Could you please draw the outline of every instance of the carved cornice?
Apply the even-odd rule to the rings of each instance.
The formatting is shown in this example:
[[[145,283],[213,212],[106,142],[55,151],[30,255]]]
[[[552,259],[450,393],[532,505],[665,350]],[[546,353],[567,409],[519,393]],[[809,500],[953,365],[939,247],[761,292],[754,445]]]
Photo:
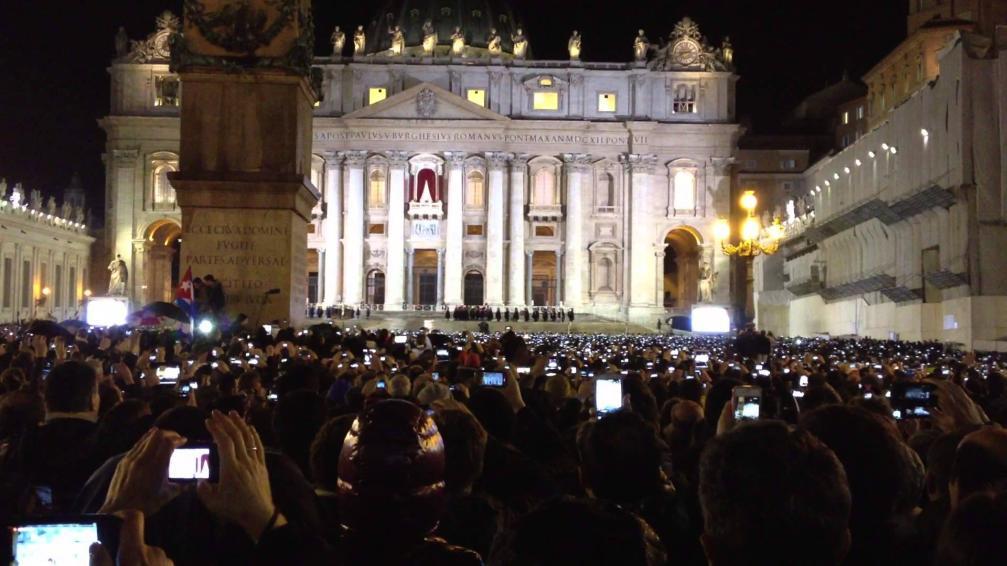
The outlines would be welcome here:
[[[507,167],[508,163],[514,156],[514,154],[502,152],[488,152],[485,154],[489,170],[502,170]]]
[[[366,164],[368,152],[364,150],[353,150],[349,151],[339,152],[343,158],[347,167],[356,168],[361,168]]]
[[[653,154],[634,154],[629,153],[620,155],[619,161],[632,173],[638,173],[649,174],[654,172],[657,162],[657,156]]]
[[[450,152],[444,152],[444,156],[450,168],[460,168],[464,166],[464,163],[467,156],[467,152],[448,151]]]
[[[388,159],[390,167],[399,168],[405,168],[408,163],[409,156],[409,152],[405,151],[388,151],[384,153]]]
[[[516,153],[512,155],[510,162],[512,171],[526,168],[528,163],[532,156],[526,153]]]
[[[130,165],[135,163],[139,156],[139,149],[112,149],[112,155],[114,162],[118,165]]]
[[[564,165],[568,172],[586,173],[590,170],[592,163],[592,159],[589,154],[577,153],[568,153],[562,155]]]

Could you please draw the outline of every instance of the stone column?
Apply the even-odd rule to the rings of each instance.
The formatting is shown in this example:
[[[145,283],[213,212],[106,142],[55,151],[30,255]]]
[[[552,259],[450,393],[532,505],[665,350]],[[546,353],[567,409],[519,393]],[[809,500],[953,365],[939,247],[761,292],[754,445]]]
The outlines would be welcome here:
[[[532,288],[533,282],[533,261],[534,251],[526,251],[526,263],[524,287],[525,289],[525,304],[531,305],[533,301],[533,292]]]
[[[405,177],[408,155],[406,151],[391,151],[387,153],[389,161],[388,196],[388,218],[386,256],[386,283],[385,310],[399,311],[404,301],[404,291],[405,275],[404,271],[405,255]]]
[[[467,155],[463,152],[446,152],[445,157],[448,163],[447,216],[447,225],[445,241],[444,276],[443,284],[444,302],[450,305],[460,305],[463,301],[463,264],[463,222],[464,160]]]
[[[414,295],[414,265],[415,249],[410,248],[405,251],[407,260],[406,275],[406,294],[405,302],[410,307],[415,304]]]
[[[504,304],[504,296],[503,287],[505,275],[504,270],[505,210],[505,168],[511,155],[504,153],[486,153],[489,180],[488,188],[486,244],[486,287],[485,302],[492,306],[500,306]]]
[[[629,277],[630,310],[654,307],[654,289],[655,275],[653,270],[654,262],[652,258],[653,248],[650,214],[652,207],[650,191],[651,178],[656,162],[656,155],[626,154],[620,157],[624,165],[630,172],[630,243],[629,241],[631,270]]]
[[[438,307],[444,305],[444,296],[445,250],[443,249],[436,249],[438,261],[437,268],[437,298],[436,302]]]
[[[665,255],[665,251],[655,251],[655,272],[656,276],[655,287],[655,302],[658,307],[663,307],[664,275],[664,271],[663,267]]]
[[[586,154],[564,154],[566,183],[565,240],[565,285],[563,294],[565,306],[579,309],[583,303],[583,282],[582,271],[586,266],[584,259],[583,231],[584,209],[583,180],[590,173],[591,157]]]
[[[327,304],[338,304],[342,302],[341,294],[342,290],[342,245],[341,240],[343,219],[342,214],[342,167],[343,155],[339,153],[324,154],[325,164],[325,185],[324,189],[325,215],[322,226],[323,238],[326,245],[326,250],[324,270],[324,290],[322,294],[323,302]]]
[[[556,297],[555,301],[558,306],[565,302],[564,281],[568,275],[564,271],[564,264],[563,260],[564,252],[563,248],[559,248],[555,251],[556,259],[556,289],[555,293]]]
[[[527,164],[529,158],[528,154],[515,154],[511,161],[510,168],[510,181],[509,224],[510,233],[509,256],[509,290],[508,303],[513,306],[525,305],[529,303],[531,299],[529,282],[531,277],[530,262],[526,272],[525,241],[524,231],[525,225],[525,183]]]
[[[364,168],[367,155],[367,151],[348,151],[343,154],[345,159],[345,170],[344,177],[346,181],[344,219],[343,287],[343,303],[353,305],[362,303],[364,230],[364,183],[365,179]]]
[[[323,304],[325,303],[324,295],[325,281],[325,274],[326,248],[317,248],[318,260],[318,267],[316,283],[316,303]]]
[[[140,151],[136,149],[112,149],[109,170],[111,194],[109,200],[110,209],[107,221],[106,243],[109,255],[105,260],[109,262],[119,254],[131,270],[129,274],[132,281],[128,283],[126,293],[136,303],[142,303],[141,293],[131,291],[138,280],[136,266],[141,264],[143,257],[134,255],[133,232],[135,195],[144,194],[136,189],[137,171]],[[28,204],[28,195],[23,193],[21,204]]]

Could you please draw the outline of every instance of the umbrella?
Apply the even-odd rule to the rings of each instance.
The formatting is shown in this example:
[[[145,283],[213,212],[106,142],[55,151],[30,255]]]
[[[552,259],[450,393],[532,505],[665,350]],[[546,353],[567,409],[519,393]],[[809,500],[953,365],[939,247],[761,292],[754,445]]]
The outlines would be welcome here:
[[[72,333],[75,333],[84,328],[87,328],[87,322],[75,319],[69,319],[61,322],[60,325],[68,331]]]
[[[27,331],[33,334],[46,336],[48,338],[52,338],[58,336],[62,336],[68,338],[73,338],[73,333],[54,321],[48,320],[33,320]]]
[[[154,316],[172,319],[187,324],[191,322],[190,316],[187,314],[177,305],[165,302],[154,302],[145,306],[137,312],[142,312],[147,316]]]

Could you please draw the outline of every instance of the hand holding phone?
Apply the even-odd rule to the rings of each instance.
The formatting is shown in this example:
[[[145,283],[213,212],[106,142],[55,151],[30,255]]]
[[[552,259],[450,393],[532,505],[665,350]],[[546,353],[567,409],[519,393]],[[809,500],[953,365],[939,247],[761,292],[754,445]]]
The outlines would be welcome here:
[[[215,482],[219,479],[219,460],[216,445],[211,443],[196,443],[190,442],[183,446],[176,447],[171,455],[168,470],[168,480],[174,483],[186,483],[204,480]]]
[[[735,421],[740,422],[758,420],[760,415],[762,391],[760,387],[752,386],[739,386],[732,389],[732,397],[734,405],[734,413]]]
[[[620,377],[616,376],[602,376],[595,380],[595,404],[596,412],[600,417],[622,408],[622,381]]]

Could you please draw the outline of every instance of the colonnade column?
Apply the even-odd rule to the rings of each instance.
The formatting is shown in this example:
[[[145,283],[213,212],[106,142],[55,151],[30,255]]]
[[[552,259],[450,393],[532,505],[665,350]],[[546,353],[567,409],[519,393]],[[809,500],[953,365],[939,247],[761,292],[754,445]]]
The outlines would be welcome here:
[[[630,307],[653,307],[655,294],[654,286],[655,280],[652,237],[649,219],[650,211],[650,190],[651,178],[656,162],[656,155],[624,154],[620,159],[630,172],[630,264],[632,268],[630,275]]]
[[[531,275],[530,254],[528,254],[526,267],[524,227],[525,229],[525,214],[524,210],[526,169],[529,157],[527,154],[515,154],[511,160],[510,169],[509,222],[510,237],[509,242],[509,286],[508,303],[513,306],[528,304],[531,300],[530,279]]]
[[[405,276],[405,198],[406,186],[405,175],[408,153],[404,151],[388,151],[387,155],[389,160],[387,244],[386,249],[386,277],[385,310],[400,310],[405,300],[404,294]]]
[[[564,268],[565,274],[563,300],[565,306],[577,309],[583,305],[583,279],[581,275],[584,267],[583,238],[584,199],[582,193],[583,177],[590,172],[591,156],[586,154],[564,154],[566,185],[566,210],[564,216],[566,229],[565,236],[565,261]]]
[[[450,305],[458,305],[463,303],[463,275],[462,271],[463,251],[463,219],[464,161],[466,154],[462,152],[445,152],[448,168],[447,211],[447,226],[446,230],[443,286],[444,302]]]
[[[344,238],[345,252],[343,256],[343,303],[354,305],[362,302],[364,230],[364,168],[367,155],[367,151],[349,151],[344,153],[346,182],[344,220]]]
[[[556,274],[555,303],[558,305],[565,303],[564,282],[566,278],[563,259],[564,253],[564,248],[559,248],[555,251],[556,257]]]
[[[504,181],[506,164],[512,155],[506,153],[492,152],[486,154],[488,165],[488,183],[486,247],[486,287],[485,302],[491,306],[499,306],[504,304],[504,294],[503,290],[504,274],[505,206],[505,185]]]
[[[444,304],[444,275],[445,271],[444,267],[445,259],[445,249],[436,249],[437,257],[437,286],[436,284],[437,294],[436,301],[438,308]]]
[[[664,303],[664,297],[663,293],[664,289],[664,259],[666,255],[664,251],[655,251],[655,273],[656,277],[655,282],[655,302],[658,307],[663,307]]]
[[[342,167],[343,155],[339,153],[331,153],[323,156],[325,160],[325,183],[324,190],[325,216],[322,227],[326,249],[324,267],[324,283],[321,302],[327,304],[337,304],[342,302],[341,292],[342,286],[341,276],[342,264],[341,234],[342,230]]]
[[[407,305],[411,305],[415,304],[414,295],[414,266],[415,250],[411,248],[406,250],[407,265],[406,270],[406,289],[405,293],[406,297],[405,301]]]
[[[533,259],[534,251],[528,251],[525,253],[526,257],[525,279],[524,283],[526,304],[533,304],[533,292],[532,288],[533,280]]]

